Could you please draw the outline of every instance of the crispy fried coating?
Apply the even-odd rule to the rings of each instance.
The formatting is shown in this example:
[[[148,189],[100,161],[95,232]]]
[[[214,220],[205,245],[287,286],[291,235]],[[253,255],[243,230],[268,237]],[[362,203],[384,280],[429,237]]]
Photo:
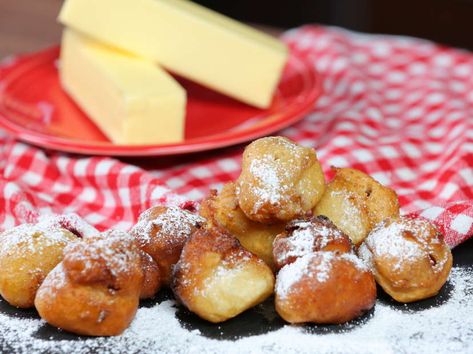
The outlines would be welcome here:
[[[47,275],[63,258],[63,250],[66,245],[77,240],[76,236],[64,229],[56,227],[46,227],[43,225],[24,224],[4,232],[0,236],[0,294],[7,302],[16,307],[25,308],[33,307],[35,297],[37,290]]]
[[[314,210],[314,215],[325,215],[340,229],[349,236],[353,243],[357,246],[364,240],[373,227],[374,227],[386,218],[399,216],[399,205],[396,193],[391,189],[382,185],[371,177],[364,173],[355,169],[349,168],[335,168],[336,173],[334,179],[328,183],[327,187],[320,201],[316,206]]]
[[[317,251],[337,251],[341,253],[347,253],[352,252],[353,248],[352,244],[349,238],[342,232],[327,218],[323,216],[318,216],[307,219],[302,219],[294,220],[288,223],[284,232],[278,235],[274,241],[273,248],[274,263],[275,263],[277,270],[288,264],[293,262],[298,258]]]
[[[325,180],[321,166],[313,149],[300,146],[286,138],[280,137],[267,137],[255,141],[247,146],[243,154],[242,171],[237,181],[237,193],[240,207],[249,219],[262,223],[272,223],[288,221],[302,216],[311,211],[322,196],[325,188]]]
[[[218,229],[205,228],[197,231],[192,235],[184,247],[179,261],[175,267],[172,288],[177,298],[190,310],[202,318],[215,323],[224,321],[233,317],[263,301],[273,293],[274,276],[270,268],[258,257],[241,247],[237,239]]]
[[[274,267],[272,252],[274,238],[284,230],[284,223],[280,223],[269,225],[259,223],[248,219],[239,206],[236,194],[236,188],[235,183],[229,183],[224,185],[220,193],[214,190],[211,191],[209,196],[201,202],[200,214],[207,219],[208,223],[211,227],[220,227],[227,231],[238,239],[242,246],[262,259],[272,268]]]
[[[140,215],[138,222],[130,231],[133,236],[137,239],[141,249],[150,255],[158,265],[160,272],[163,285],[169,285],[172,277],[172,269],[179,259],[180,254],[185,243],[191,234],[201,227],[205,221],[203,218],[188,211],[177,207],[156,206],[147,210]]]
[[[120,334],[129,326],[137,310],[143,282],[143,275],[140,250],[134,238],[127,233],[119,231],[110,231],[93,237],[88,237],[65,248],[63,261],[47,276],[36,295],[35,304],[39,314],[43,319],[52,325],[77,334],[95,336],[108,336]]]
[[[141,264],[143,273],[143,283],[141,289],[140,295],[140,299],[146,299],[154,297],[157,294],[161,287],[161,277],[158,265],[157,264],[150,255],[140,249]]]
[[[373,275],[361,261],[354,254],[323,251],[319,251],[296,259],[296,261],[283,267],[277,275],[275,292],[276,292],[275,302],[276,310],[281,317],[288,322],[295,323],[340,324],[355,319],[373,307],[376,300],[376,285]]]
[[[406,217],[401,217],[397,219],[389,219],[377,226],[368,236],[358,250],[359,254],[372,268],[378,284],[395,300],[401,302],[411,302],[427,298],[436,295],[448,278],[452,265],[452,258],[451,251],[445,243],[442,234],[431,224],[427,221],[422,219],[413,219]]]

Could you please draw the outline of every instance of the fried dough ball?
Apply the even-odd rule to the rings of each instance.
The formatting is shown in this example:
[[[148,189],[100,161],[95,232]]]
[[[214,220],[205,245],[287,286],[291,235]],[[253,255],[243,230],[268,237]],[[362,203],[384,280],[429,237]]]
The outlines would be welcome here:
[[[146,299],[154,297],[157,294],[161,287],[161,277],[158,265],[157,264],[150,255],[140,249],[141,264],[143,273],[143,283],[141,289],[140,295],[140,299]]]
[[[349,236],[353,243],[357,246],[363,241],[371,230],[375,226],[386,218],[399,216],[399,205],[397,195],[393,190],[382,185],[371,177],[364,173],[355,169],[347,168],[335,168],[335,177],[327,186],[326,190],[320,201],[316,206],[314,210],[314,215],[325,215],[340,229]]]
[[[389,219],[377,226],[369,235],[358,251],[360,256],[372,267],[377,282],[394,300],[401,302],[411,302],[427,298],[436,295],[448,278],[452,265],[452,258],[451,251],[445,243],[443,237],[435,227],[426,220],[402,217],[398,219]]]
[[[320,251],[297,258],[294,262],[283,267],[278,274],[275,289],[276,295],[275,300],[276,310],[283,319],[291,323],[302,323],[311,322],[319,324],[340,324],[355,319],[374,306],[376,299],[376,285],[373,275],[364,264],[354,254]]]
[[[183,247],[189,236],[195,231],[202,226],[205,220],[201,217],[178,207],[154,206],[141,214],[137,223],[130,232],[137,239],[141,249],[150,255],[158,265],[160,272],[163,285],[169,285],[172,277],[172,268],[178,260]]]
[[[342,232],[327,218],[323,216],[319,216],[308,219],[301,219],[292,221],[288,223],[284,232],[278,235],[274,241],[273,248],[274,262],[278,270],[288,264],[293,262],[298,258],[317,251],[337,251],[341,253],[347,253],[352,252],[352,244],[349,238]]]
[[[242,171],[237,181],[237,193],[240,207],[249,219],[262,223],[272,223],[291,220],[304,215],[312,210],[323,194],[325,186],[325,180],[321,166],[313,149],[300,146],[286,138],[280,137],[267,137],[255,141],[247,146],[243,154]]]
[[[88,223],[78,215],[74,213],[67,213],[69,214],[55,215],[51,215],[41,216],[38,221],[38,223],[41,227],[50,228],[50,227],[66,229],[75,235],[82,238],[91,236],[95,236],[100,233],[97,229]]]
[[[274,276],[270,268],[258,257],[241,247],[237,239],[218,229],[205,228],[197,231],[192,235],[184,247],[179,261],[175,267],[172,288],[177,298],[190,310],[202,318],[215,323],[221,322],[232,318],[263,301],[272,294],[274,285]]]
[[[118,231],[110,231],[93,237],[89,237],[66,247],[63,261],[47,276],[36,295],[35,304],[39,314],[43,319],[52,325],[77,334],[95,336],[108,336],[120,334],[128,327],[134,317],[138,307],[140,293],[142,288],[143,278],[140,250],[134,238],[126,232]]]
[[[215,226],[225,229],[239,240],[242,246],[262,259],[272,268],[274,267],[272,251],[274,238],[284,230],[284,224],[280,223],[269,225],[258,223],[248,219],[239,206],[236,194],[236,187],[235,183],[229,183],[224,186],[219,194],[214,189],[207,198],[202,201],[201,205],[200,214],[207,219],[210,226]]]
[[[47,275],[63,258],[63,249],[68,243],[76,241],[77,237],[65,229],[53,227],[45,227],[38,225],[24,224],[4,232],[0,236],[0,294],[7,302],[16,307],[25,308],[33,307],[35,297],[37,290]]]

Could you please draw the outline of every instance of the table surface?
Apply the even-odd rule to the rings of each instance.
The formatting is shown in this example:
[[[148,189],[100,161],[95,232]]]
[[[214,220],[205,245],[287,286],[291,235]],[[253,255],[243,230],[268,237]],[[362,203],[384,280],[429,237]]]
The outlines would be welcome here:
[[[51,45],[59,43],[61,34],[62,27],[56,21],[56,17],[62,4],[62,0],[0,0],[0,58],[12,54],[19,54],[38,50]],[[473,265],[473,239],[471,239],[453,251],[456,265],[461,266]],[[277,33],[272,28],[267,31]]]

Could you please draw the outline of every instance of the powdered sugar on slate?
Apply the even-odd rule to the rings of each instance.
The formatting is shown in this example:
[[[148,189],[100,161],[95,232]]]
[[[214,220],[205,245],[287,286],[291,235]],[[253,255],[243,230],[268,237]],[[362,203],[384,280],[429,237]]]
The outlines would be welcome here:
[[[453,268],[450,280],[453,287],[449,300],[438,306],[416,312],[397,308],[378,301],[372,316],[369,320],[339,333],[327,333],[323,335],[306,333],[303,326],[285,326],[278,330],[261,335],[242,338],[234,341],[209,339],[203,336],[196,330],[190,331],[182,327],[174,315],[176,311],[174,301],[169,300],[150,308],[140,308],[131,326],[122,336],[108,338],[88,338],[77,340],[57,340],[37,338],[36,332],[45,325],[44,321],[37,319],[16,318],[0,312],[0,347],[4,352],[15,353],[84,353],[96,352],[117,354],[147,352],[211,354],[209,353],[313,353],[315,348],[321,354],[360,353],[370,354],[389,353],[414,353],[418,354],[463,353],[473,352],[473,316],[466,315],[473,312],[473,268]]]

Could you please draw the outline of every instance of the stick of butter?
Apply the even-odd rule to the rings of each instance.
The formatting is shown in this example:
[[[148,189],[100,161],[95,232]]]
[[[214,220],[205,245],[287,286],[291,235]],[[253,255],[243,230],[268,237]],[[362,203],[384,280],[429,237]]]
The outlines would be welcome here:
[[[185,90],[166,72],[153,63],[107,47],[71,30],[65,29],[62,40],[60,64],[60,79],[64,89],[112,141],[117,144],[137,144],[170,143],[182,141],[184,137],[186,98]]]
[[[63,24],[117,47],[155,61],[177,74],[244,102],[264,109],[269,106],[287,58],[287,48],[281,41],[238,22],[186,0],[66,0],[58,18]]]

